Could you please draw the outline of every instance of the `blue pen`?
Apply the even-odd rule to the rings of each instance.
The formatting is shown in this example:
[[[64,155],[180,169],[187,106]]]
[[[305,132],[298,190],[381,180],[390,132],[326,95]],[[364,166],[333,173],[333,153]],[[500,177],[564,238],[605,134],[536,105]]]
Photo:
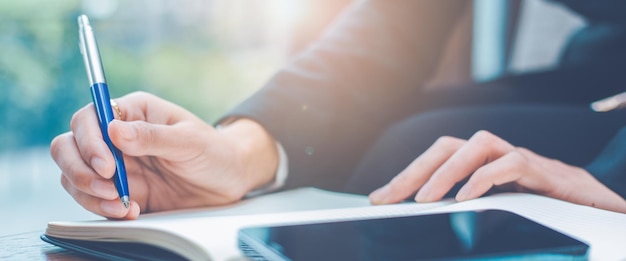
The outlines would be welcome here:
[[[129,196],[129,192],[125,166],[122,152],[113,145],[108,134],[108,125],[114,118],[113,111],[101,61],[95,37],[92,28],[86,15],[82,15],[78,17],[79,33],[79,45],[86,69],[89,80],[93,101],[99,121],[99,126],[101,130],[103,138],[113,155],[116,163],[116,171],[113,179],[120,198],[125,207],[128,208],[130,203]]]

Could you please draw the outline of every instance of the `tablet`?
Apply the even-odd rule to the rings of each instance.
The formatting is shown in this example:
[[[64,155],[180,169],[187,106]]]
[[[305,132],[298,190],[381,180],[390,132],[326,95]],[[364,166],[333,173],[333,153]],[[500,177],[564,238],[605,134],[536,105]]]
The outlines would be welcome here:
[[[500,210],[474,211],[386,218],[277,226],[242,228],[238,234],[239,249],[252,260],[486,260],[530,260],[586,260],[589,246],[585,243],[516,214]]]

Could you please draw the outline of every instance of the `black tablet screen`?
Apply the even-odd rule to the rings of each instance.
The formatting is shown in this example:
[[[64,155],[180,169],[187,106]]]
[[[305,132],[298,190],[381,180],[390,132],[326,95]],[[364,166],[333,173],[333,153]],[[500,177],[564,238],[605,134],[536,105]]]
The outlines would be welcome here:
[[[316,260],[418,260],[475,259],[504,258],[508,260],[534,258],[545,259],[586,260],[588,247],[586,244],[513,213],[497,210],[476,211],[352,221],[268,227],[245,228],[239,231],[239,241],[241,250],[247,255],[255,259]]]

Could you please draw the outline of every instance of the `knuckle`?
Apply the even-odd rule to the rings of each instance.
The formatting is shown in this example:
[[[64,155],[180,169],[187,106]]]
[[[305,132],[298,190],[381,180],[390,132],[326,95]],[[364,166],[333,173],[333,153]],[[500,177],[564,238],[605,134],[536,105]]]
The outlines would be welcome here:
[[[66,176],[74,187],[78,188],[80,190],[84,190],[89,187],[91,183],[91,179],[88,177],[87,173],[83,172],[79,166],[76,165],[78,164],[74,164],[70,166],[69,166],[67,170],[63,172],[67,174]]]
[[[60,177],[60,181],[62,186],[67,192],[71,194],[71,190],[70,189],[71,185],[68,183],[70,183],[68,179],[66,178],[66,174],[64,173],[62,173]]]
[[[133,99],[142,100],[146,100],[155,98],[155,96],[154,95],[144,91],[135,91],[125,96]]]
[[[70,129],[73,131],[75,131],[77,127],[78,123],[80,120],[81,114],[80,116],[80,111],[76,111],[72,116],[70,122]]]
[[[448,154],[454,153],[456,151],[466,143],[467,141],[457,138],[449,136],[440,136],[435,142],[425,153]]]
[[[95,139],[89,139],[88,142],[83,142],[80,149],[80,152],[83,158],[87,160],[91,159],[96,156],[97,156],[99,151],[101,151],[96,148],[96,144],[100,144],[100,141]]]
[[[67,173],[65,172],[63,172],[61,176],[61,184],[64,189],[73,197],[76,197],[77,192],[78,194],[78,190],[77,188],[73,183],[73,181],[69,178]]]
[[[445,147],[450,147],[454,146],[460,142],[460,139],[449,136],[441,136],[434,142],[434,146],[447,148]]]
[[[154,128],[148,125],[139,126],[133,125],[133,127],[138,134],[137,138],[138,138],[139,143],[145,146],[146,145],[154,144],[156,140],[156,136],[157,134]]]
[[[450,136],[442,136],[438,138],[437,138],[435,142],[433,143],[436,145],[440,145],[442,146],[449,143],[451,138]]]
[[[528,158],[517,150],[516,150],[509,153],[510,156],[507,163],[508,163],[508,170],[511,171],[522,171],[526,169],[526,168],[529,164]]]
[[[527,157],[521,152],[517,150],[516,150],[512,152],[511,151],[512,157],[512,161],[517,163],[520,164],[527,163],[528,161]]]
[[[484,130],[480,130],[473,135],[473,136],[469,139],[485,152],[500,152],[504,153],[505,152],[514,150],[515,148],[506,141],[492,133],[488,131]]]
[[[73,131],[75,131],[78,126],[83,120],[85,114],[87,110],[91,110],[93,104],[90,103],[77,111],[72,115],[70,122],[70,129]]]
[[[64,188],[72,197],[77,203],[89,211],[102,216],[106,216],[104,212],[100,208],[96,207],[95,203],[89,195],[84,193],[80,190],[76,188],[76,186],[71,183],[72,182],[62,175],[61,183]]]
[[[498,140],[497,136],[496,136],[490,132],[485,130],[479,130],[470,138],[481,143],[490,144],[495,142]]]
[[[79,190],[82,191],[88,191],[86,190],[90,187],[91,181],[91,179],[89,179],[84,175],[77,175],[79,176],[75,176],[72,184]]]
[[[517,147],[515,148],[518,153],[522,156],[526,157],[526,158],[530,155],[535,154],[532,151],[526,148],[522,147]]]
[[[70,137],[67,137],[73,135],[70,133],[65,133],[55,137],[51,142],[50,147],[50,155],[51,155],[53,159],[58,159],[59,155],[62,155],[62,148],[67,141]]]

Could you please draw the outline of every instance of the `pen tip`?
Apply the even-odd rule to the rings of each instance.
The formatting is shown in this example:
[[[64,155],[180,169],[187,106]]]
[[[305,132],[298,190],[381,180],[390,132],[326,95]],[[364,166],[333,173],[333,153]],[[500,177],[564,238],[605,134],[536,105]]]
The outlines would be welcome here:
[[[122,202],[126,209],[127,207],[127,210],[130,206],[130,201],[128,196],[125,196],[121,198]]]

